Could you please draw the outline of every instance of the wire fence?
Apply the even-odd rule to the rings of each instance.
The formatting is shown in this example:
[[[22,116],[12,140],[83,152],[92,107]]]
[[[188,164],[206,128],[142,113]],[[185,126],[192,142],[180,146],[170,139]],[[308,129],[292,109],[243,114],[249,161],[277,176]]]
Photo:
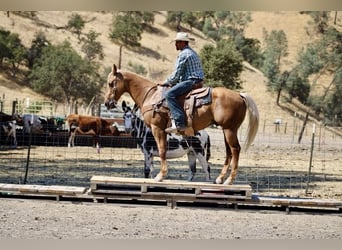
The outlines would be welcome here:
[[[253,144],[246,152],[242,150],[240,155],[239,168],[235,184],[250,184],[254,192],[267,195],[299,196],[308,195],[319,197],[342,199],[342,139],[323,126],[316,125],[314,136],[312,123],[308,123],[299,144],[298,142],[302,122],[297,120],[286,123],[282,122],[276,124],[272,121],[262,120],[256,137]],[[17,131],[18,145],[15,149],[1,134],[0,167],[0,183],[53,185],[90,186],[90,177],[97,175],[144,178],[144,157],[134,138],[128,136],[106,137],[100,137],[101,149],[92,147],[92,138],[88,136],[78,136],[74,147],[67,147],[68,133],[54,134],[37,134],[32,136],[30,145],[30,138]],[[210,161],[212,182],[219,175],[225,159],[225,148],[221,128],[207,128],[211,141],[211,155]],[[187,156],[168,161],[169,167],[168,179],[181,180],[187,180],[189,168]],[[196,176],[193,181],[205,181],[205,174],[198,163]],[[239,132],[239,139],[242,146],[244,142],[247,127],[244,123]],[[157,174],[161,166],[157,156],[154,160],[154,164]],[[312,168],[310,174],[308,168]]]

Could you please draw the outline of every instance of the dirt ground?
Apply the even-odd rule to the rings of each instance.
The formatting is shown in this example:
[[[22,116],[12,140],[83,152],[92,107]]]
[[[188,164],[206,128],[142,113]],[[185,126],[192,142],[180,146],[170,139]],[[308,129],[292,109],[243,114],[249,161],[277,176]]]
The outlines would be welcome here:
[[[247,211],[228,209],[198,208],[178,207],[174,209],[164,206],[131,205],[88,203],[77,203],[48,201],[0,199],[0,239],[341,239],[342,218],[341,214],[323,215],[317,215],[301,213],[292,213],[288,215],[283,212],[261,211]]]

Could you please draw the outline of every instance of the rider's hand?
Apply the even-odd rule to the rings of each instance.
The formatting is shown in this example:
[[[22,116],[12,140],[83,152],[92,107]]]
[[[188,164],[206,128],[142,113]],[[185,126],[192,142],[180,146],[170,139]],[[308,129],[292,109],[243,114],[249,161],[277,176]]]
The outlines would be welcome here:
[[[163,82],[158,82],[157,85],[160,86],[164,87],[168,87],[171,86],[167,83]]]

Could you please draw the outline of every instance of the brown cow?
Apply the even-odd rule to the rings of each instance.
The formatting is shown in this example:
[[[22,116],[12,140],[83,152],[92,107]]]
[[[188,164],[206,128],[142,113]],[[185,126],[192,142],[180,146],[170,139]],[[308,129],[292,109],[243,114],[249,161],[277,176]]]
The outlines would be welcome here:
[[[93,135],[94,139],[94,146],[99,147],[99,136],[119,136],[120,134],[119,130],[118,130],[114,121],[110,119],[106,119],[95,116],[88,116],[75,114],[71,114],[67,117],[66,121],[69,127],[70,135],[68,142],[68,147],[74,146],[74,142],[76,134],[87,135]]]

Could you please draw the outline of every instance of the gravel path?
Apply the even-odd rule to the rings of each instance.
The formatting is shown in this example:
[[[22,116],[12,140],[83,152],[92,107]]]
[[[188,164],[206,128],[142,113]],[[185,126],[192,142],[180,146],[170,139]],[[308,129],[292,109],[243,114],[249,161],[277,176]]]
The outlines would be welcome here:
[[[342,239],[342,214],[334,214],[322,215],[303,213],[291,213],[287,215],[283,212],[271,211],[262,211],[238,210],[219,208],[200,208],[178,207],[174,209],[164,206],[87,203],[76,203],[38,200],[0,199],[0,239],[135,239]]]

